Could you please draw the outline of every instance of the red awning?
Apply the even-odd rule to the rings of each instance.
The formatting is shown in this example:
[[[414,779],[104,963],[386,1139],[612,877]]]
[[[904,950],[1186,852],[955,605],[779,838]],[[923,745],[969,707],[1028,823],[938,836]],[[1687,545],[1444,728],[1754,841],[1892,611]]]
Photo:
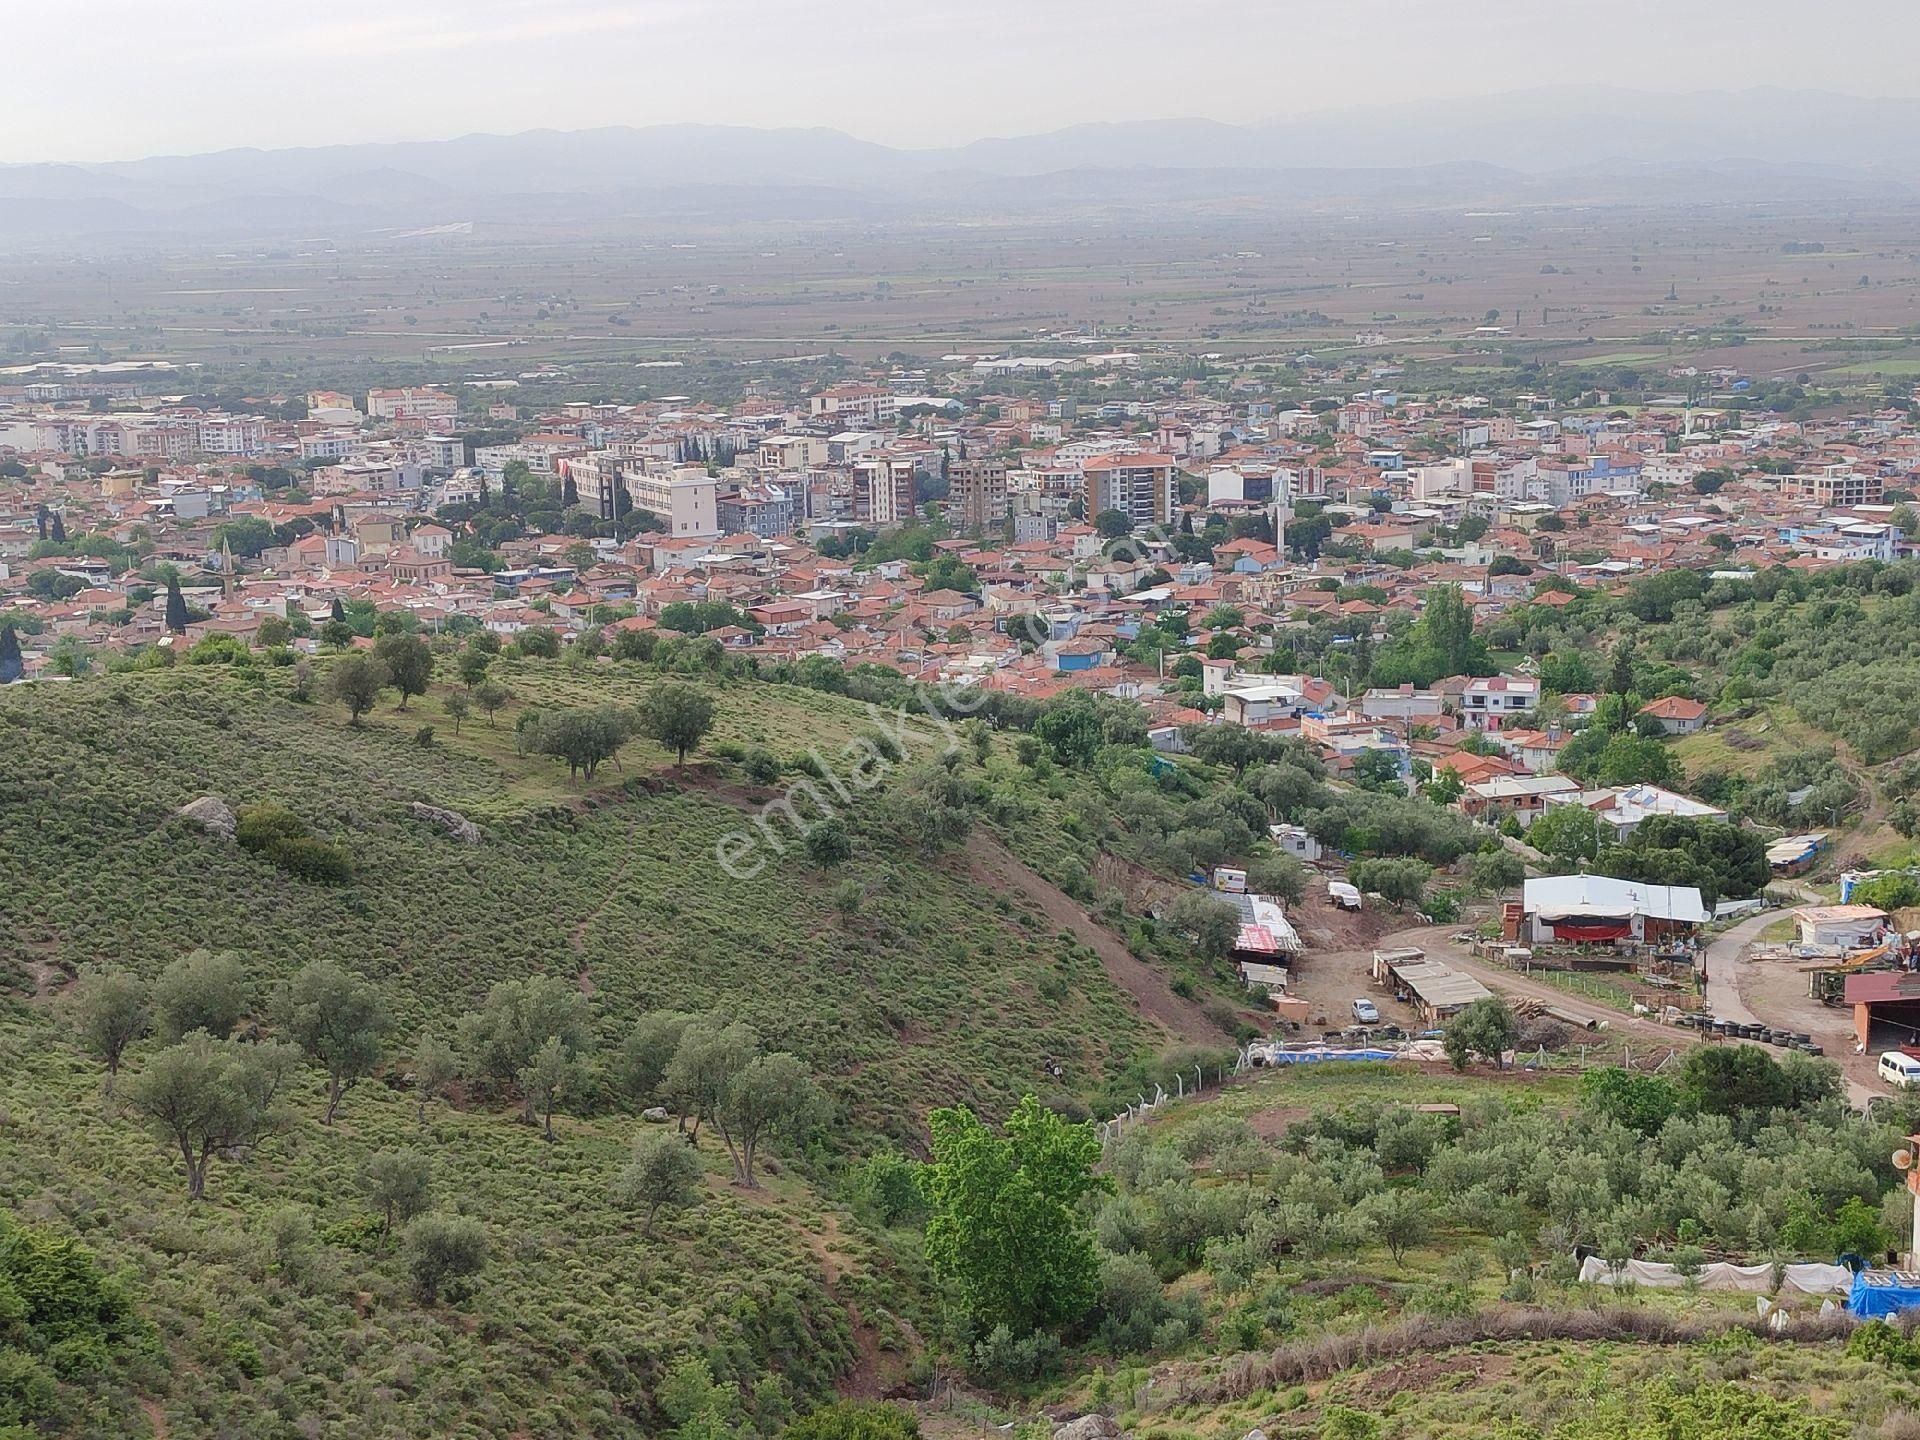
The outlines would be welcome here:
[[[1587,920],[1583,921],[1557,921],[1552,924],[1554,939],[1579,943],[1609,941],[1631,936],[1631,922],[1618,920]]]

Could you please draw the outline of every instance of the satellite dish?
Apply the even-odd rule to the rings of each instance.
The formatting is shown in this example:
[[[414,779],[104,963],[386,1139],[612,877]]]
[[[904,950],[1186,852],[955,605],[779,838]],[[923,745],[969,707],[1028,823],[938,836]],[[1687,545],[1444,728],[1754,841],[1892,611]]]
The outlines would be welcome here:
[[[1905,1148],[1894,1150],[1892,1157],[1892,1162],[1896,1169],[1904,1171],[1913,1168],[1914,1156],[1912,1151]]]

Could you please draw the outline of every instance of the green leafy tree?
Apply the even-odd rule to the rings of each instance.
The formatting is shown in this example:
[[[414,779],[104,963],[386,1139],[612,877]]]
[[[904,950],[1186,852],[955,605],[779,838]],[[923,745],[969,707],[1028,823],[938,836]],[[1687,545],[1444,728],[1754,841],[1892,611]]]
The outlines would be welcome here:
[[[201,949],[171,963],[162,974],[154,989],[154,1019],[159,1038],[170,1044],[198,1029],[218,1038],[228,1037],[251,1005],[251,988],[239,957],[231,952],[214,952]]]
[[[459,1074],[459,1062],[455,1050],[438,1031],[429,1031],[422,1034],[416,1043],[412,1059],[413,1079],[416,1095],[416,1121],[425,1125],[427,1103],[443,1093]]]
[[[525,1096],[540,1120],[543,1138],[553,1141],[553,1116],[561,1099],[579,1084],[582,1072],[576,1054],[567,1047],[558,1035],[550,1035],[516,1077]]]
[[[471,1293],[477,1276],[484,1270],[490,1252],[486,1233],[479,1222],[469,1217],[425,1214],[415,1219],[405,1230],[404,1243],[406,1262],[416,1295],[426,1305],[436,1305],[442,1297],[457,1303]]]
[[[557,977],[537,975],[524,981],[512,980],[495,983],[480,1010],[462,1017],[458,1025],[459,1046],[465,1056],[465,1073],[502,1085],[517,1084],[550,1039],[558,1039],[565,1055],[578,1056],[591,1046],[592,1029],[589,999],[574,986]],[[535,1095],[523,1089],[523,1117],[529,1125],[535,1122]]]
[[[1476,889],[1494,894],[1518,887],[1524,881],[1525,869],[1519,858],[1504,849],[1479,852],[1472,856],[1468,862],[1469,879]]]
[[[182,1156],[190,1200],[203,1198],[209,1165],[215,1156],[246,1152],[280,1128],[286,1119],[278,1098],[298,1064],[296,1051],[275,1041],[249,1045],[196,1030],[179,1042],[153,1055],[125,1087],[125,1104]]]
[[[549,755],[568,764],[570,779],[582,773],[591,782],[600,765],[617,756],[619,750],[633,732],[634,720],[632,713],[618,706],[601,706],[588,709],[569,709],[540,715],[527,739],[527,748],[535,753]]]
[[[836,817],[827,817],[807,830],[803,843],[809,861],[818,867],[826,868],[847,862],[853,855],[853,839],[851,831],[844,821]]]
[[[1257,859],[1247,866],[1247,887],[1253,894],[1275,897],[1292,905],[1301,901],[1306,891],[1307,872],[1302,863],[1291,854],[1275,854]]]
[[[344,1095],[378,1066],[390,1020],[375,988],[334,962],[323,960],[306,965],[286,986],[281,1017],[283,1032],[328,1075],[328,1094],[322,1123],[332,1125]]]
[[[782,1134],[799,1139],[820,1122],[826,1102],[803,1064],[793,1055],[782,1052],[754,1058],[734,1076],[713,1116],[716,1128],[734,1161],[737,1183],[746,1188],[758,1188],[754,1170],[760,1147],[766,1140]]]
[[[656,688],[647,695],[640,708],[640,724],[643,731],[662,747],[675,752],[677,765],[684,767],[687,754],[696,748],[711,728],[715,712],[714,702],[706,693],[688,686],[669,685]]]
[[[674,1056],[695,1016],[675,1011],[657,1011],[641,1015],[613,1055],[612,1075],[617,1086],[634,1104],[651,1105],[660,1091]]]
[[[1349,881],[1364,893],[1376,894],[1397,907],[1418,906],[1424,898],[1427,884],[1432,874],[1432,867],[1420,860],[1409,858],[1376,858],[1357,861],[1350,867]]]
[[[466,693],[457,691],[446,696],[443,704],[445,712],[454,722],[456,735],[460,734],[462,722],[469,715],[472,703]]]
[[[1596,859],[1603,841],[1603,826],[1597,815],[1583,806],[1575,804],[1551,806],[1526,832],[1526,843],[1544,854],[1569,866]]]
[[[1355,1208],[1356,1218],[1368,1227],[1388,1248],[1396,1264],[1403,1262],[1406,1251],[1426,1242],[1432,1234],[1433,1218],[1431,1203],[1426,1196],[1417,1190],[1396,1187],[1379,1190],[1362,1198]]]
[[[1190,890],[1182,893],[1168,907],[1166,919],[1170,928],[1185,938],[1202,954],[1211,959],[1222,959],[1230,952],[1240,930],[1240,912],[1235,906],[1206,891]]]
[[[486,716],[489,729],[494,727],[494,716],[511,701],[511,693],[502,684],[489,680],[478,685],[474,692],[474,701]]]
[[[1708,1045],[1690,1049],[1681,1065],[1677,1084],[1688,1108],[1705,1113],[1732,1116],[1786,1106],[1793,1102],[1793,1086],[1786,1072],[1762,1048],[1751,1045]]]
[[[109,1092],[114,1087],[126,1049],[148,1034],[153,1022],[153,1000],[146,984],[127,971],[111,968],[84,970],[68,1001],[73,1022],[85,1047],[107,1066]]]
[[[630,1160],[617,1181],[616,1196],[620,1204],[642,1215],[642,1234],[651,1238],[654,1220],[661,1210],[681,1210],[693,1207],[702,1199],[703,1172],[695,1150],[679,1135],[669,1130],[658,1129],[642,1133],[635,1139]]]
[[[1010,1116],[1003,1136],[995,1136],[968,1108],[940,1109],[931,1112],[932,1159],[918,1174],[929,1212],[924,1251],[935,1275],[956,1288],[968,1312],[983,1331],[1004,1324],[1018,1335],[1073,1324],[1086,1314],[1099,1294],[1100,1259],[1080,1203],[1107,1186],[1092,1170],[1100,1157],[1100,1143],[1090,1124],[1071,1125],[1028,1094]]]
[[[759,1038],[750,1026],[718,1014],[697,1017],[686,1025],[661,1082],[663,1092],[677,1113],[694,1121],[692,1132],[696,1137],[701,1123],[715,1123],[738,1075],[752,1062],[759,1049]]]
[[[456,663],[456,671],[461,681],[468,691],[473,691],[487,680],[493,657],[485,651],[470,646],[462,651]]]
[[[390,683],[390,674],[385,663],[376,656],[362,653],[349,653],[335,662],[328,678],[328,693],[349,710],[351,724],[359,727],[362,715],[373,708],[380,694]]]
[[[1581,1077],[1580,1096],[1582,1107],[1649,1136],[1657,1134],[1666,1121],[1680,1110],[1682,1092],[1671,1082],[1658,1075],[1642,1075],[1614,1065],[1586,1071]]]
[[[1512,1047],[1517,1033],[1517,1021],[1511,1009],[1504,1000],[1496,996],[1489,996],[1473,1002],[1454,1015],[1447,1023],[1442,1042],[1446,1054],[1456,1070],[1463,1070],[1475,1055],[1490,1060],[1498,1067],[1504,1066],[1504,1053]]]
[[[375,643],[374,654],[376,659],[386,667],[390,684],[401,693],[398,708],[405,710],[410,697],[426,693],[432,673],[432,654],[426,640],[416,635],[396,633],[384,635]]]
[[[403,1226],[431,1207],[432,1160],[425,1154],[414,1149],[381,1150],[368,1159],[364,1174],[364,1184],[373,1205],[381,1212],[383,1230],[391,1234],[397,1225]]]

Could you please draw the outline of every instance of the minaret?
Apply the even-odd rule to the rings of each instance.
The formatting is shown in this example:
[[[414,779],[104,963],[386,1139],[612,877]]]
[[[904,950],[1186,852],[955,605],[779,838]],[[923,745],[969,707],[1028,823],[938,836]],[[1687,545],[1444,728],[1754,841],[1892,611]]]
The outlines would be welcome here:
[[[1286,526],[1293,518],[1293,471],[1286,467],[1276,467],[1273,479],[1273,491],[1271,502],[1272,523],[1276,546],[1281,549],[1284,555]]]

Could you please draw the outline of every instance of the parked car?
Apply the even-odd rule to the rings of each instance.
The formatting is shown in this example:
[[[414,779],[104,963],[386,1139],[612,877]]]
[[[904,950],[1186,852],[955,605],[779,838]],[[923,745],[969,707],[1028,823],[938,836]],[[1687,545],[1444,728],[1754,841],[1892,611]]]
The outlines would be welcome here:
[[[1374,1024],[1380,1022],[1380,1013],[1375,1003],[1369,999],[1363,997],[1354,999],[1351,1007],[1353,1018],[1361,1024]]]
[[[1897,1088],[1907,1088],[1920,1085],[1920,1058],[1900,1050],[1885,1052],[1880,1058],[1876,1072],[1880,1080]]]

